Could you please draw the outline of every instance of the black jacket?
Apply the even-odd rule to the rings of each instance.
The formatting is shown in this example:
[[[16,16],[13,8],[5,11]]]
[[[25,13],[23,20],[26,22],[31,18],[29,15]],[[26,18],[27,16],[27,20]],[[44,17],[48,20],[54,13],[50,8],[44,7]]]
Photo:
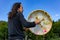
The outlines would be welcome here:
[[[13,37],[20,38],[24,38],[25,36],[23,30],[24,32],[23,27],[30,28],[35,26],[36,25],[35,22],[27,22],[24,17],[22,13],[17,13],[16,16],[11,19],[8,19],[8,37]]]

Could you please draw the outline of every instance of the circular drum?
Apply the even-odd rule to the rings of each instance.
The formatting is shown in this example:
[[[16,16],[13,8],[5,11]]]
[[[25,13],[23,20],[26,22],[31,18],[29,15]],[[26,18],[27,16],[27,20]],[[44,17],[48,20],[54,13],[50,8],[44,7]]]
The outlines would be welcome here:
[[[33,11],[28,17],[28,21],[31,22],[35,21],[37,19],[41,20],[40,21],[40,23],[34,27],[28,29],[31,31],[31,32],[37,35],[42,35],[47,34],[50,30],[52,26],[52,22],[51,18],[48,13],[42,10],[35,10],[37,11]]]

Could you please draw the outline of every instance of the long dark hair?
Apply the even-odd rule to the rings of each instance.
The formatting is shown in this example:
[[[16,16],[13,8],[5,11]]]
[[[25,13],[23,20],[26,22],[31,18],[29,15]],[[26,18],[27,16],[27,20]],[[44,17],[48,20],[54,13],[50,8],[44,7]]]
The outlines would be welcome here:
[[[16,15],[18,8],[20,8],[21,3],[19,2],[16,3],[15,2],[11,10],[8,15],[8,19],[10,19],[14,17]]]

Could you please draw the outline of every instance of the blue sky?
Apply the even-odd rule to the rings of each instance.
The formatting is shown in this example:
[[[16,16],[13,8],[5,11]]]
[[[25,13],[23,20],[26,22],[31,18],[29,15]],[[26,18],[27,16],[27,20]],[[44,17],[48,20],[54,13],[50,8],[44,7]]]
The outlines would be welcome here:
[[[39,10],[43,10],[49,13],[52,19],[52,20],[57,21],[59,18],[60,20],[60,0],[0,0],[0,20],[2,20],[7,21],[8,17],[7,19],[8,15],[8,13],[11,9],[13,4],[16,2],[21,2],[23,6],[24,10],[23,14],[26,19],[27,19],[28,15],[34,10],[41,9]]]

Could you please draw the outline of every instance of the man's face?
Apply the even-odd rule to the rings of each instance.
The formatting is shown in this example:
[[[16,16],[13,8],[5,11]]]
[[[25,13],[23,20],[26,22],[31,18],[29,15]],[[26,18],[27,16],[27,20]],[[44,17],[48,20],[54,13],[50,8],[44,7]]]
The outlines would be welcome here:
[[[23,8],[21,4],[19,10],[22,14],[23,11]]]

